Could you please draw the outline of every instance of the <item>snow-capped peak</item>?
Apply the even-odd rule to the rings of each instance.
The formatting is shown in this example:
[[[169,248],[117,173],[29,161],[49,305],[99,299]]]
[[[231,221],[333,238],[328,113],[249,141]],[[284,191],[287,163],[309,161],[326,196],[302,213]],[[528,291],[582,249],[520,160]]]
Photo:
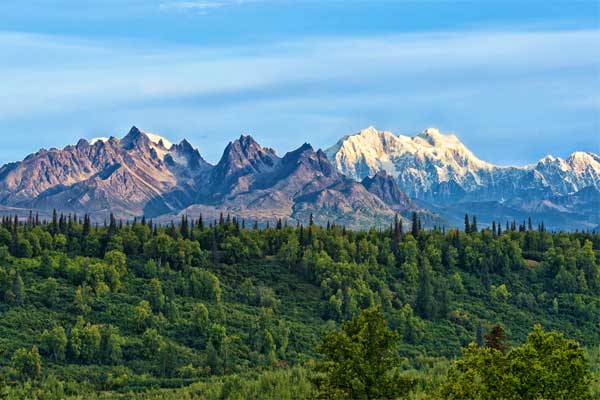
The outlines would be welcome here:
[[[578,151],[571,154],[567,160],[568,163],[574,171],[582,172],[589,168],[600,174],[600,158],[598,155],[588,152]]]
[[[561,160],[551,155],[546,155],[546,156],[542,158],[539,162],[542,163],[552,163],[558,160]]]
[[[489,170],[491,166],[479,159],[462,144],[454,134],[447,135],[434,128],[429,128],[415,136],[411,137],[402,135],[397,136],[390,132],[376,130],[372,126],[356,134],[346,136],[334,146],[327,150],[327,154],[340,171],[356,179],[362,179],[384,169],[393,176],[416,173],[424,179],[423,173],[418,171],[425,163],[430,168],[435,169],[440,181],[446,181],[451,179],[459,181],[466,176],[471,176],[473,172],[482,169]]]
[[[483,161],[476,156],[453,134],[445,134],[434,128],[428,128],[414,136],[397,135],[370,127],[355,134],[345,136],[326,152],[332,163],[339,171],[355,179],[359,180],[383,170],[396,177],[401,188],[412,197],[430,199],[449,190],[456,194],[458,199],[467,194],[481,194],[480,198],[496,198],[493,196],[510,196],[519,190],[520,184],[528,190],[534,189],[543,191],[549,188],[556,194],[564,194],[576,191],[589,186],[600,187],[600,155],[588,152],[575,152],[566,160],[548,155],[533,165],[521,167],[499,166]]]
[[[428,128],[416,136],[417,137],[423,139],[433,146],[440,147],[450,147],[459,145],[464,147],[458,138],[453,134],[442,134],[438,129],[434,128]]]
[[[371,126],[361,130],[359,133],[361,136],[369,136],[378,135],[381,133],[375,127]]]
[[[88,142],[92,145],[96,144],[98,142],[106,142],[110,139],[106,137],[97,137],[92,139]]]
[[[162,141],[163,148],[164,146],[168,151],[173,145],[173,143],[167,139],[161,136],[151,133],[141,131],[155,144],[160,145]]]

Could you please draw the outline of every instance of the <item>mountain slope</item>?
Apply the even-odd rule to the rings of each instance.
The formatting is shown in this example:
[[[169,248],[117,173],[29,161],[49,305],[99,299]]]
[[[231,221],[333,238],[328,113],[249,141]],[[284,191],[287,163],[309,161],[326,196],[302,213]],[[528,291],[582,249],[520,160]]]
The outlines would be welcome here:
[[[225,150],[219,162],[211,172],[206,188],[210,188],[210,193],[206,193],[206,197],[216,201],[235,194],[248,191],[250,187],[258,176],[264,173],[270,172],[279,161],[274,151],[275,150],[262,148],[251,136],[242,136],[238,139],[229,143]]]
[[[374,194],[394,209],[405,209],[410,208],[411,204],[407,195],[403,192],[402,192],[393,176],[386,174],[388,173],[384,170],[378,172],[372,177],[367,177],[362,180],[362,185],[370,192]]]

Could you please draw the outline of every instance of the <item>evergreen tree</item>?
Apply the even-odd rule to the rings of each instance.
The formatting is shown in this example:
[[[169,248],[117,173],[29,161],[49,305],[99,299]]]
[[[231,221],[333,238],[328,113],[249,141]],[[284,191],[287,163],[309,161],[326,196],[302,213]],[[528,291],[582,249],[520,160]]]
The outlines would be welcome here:
[[[416,212],[413,212],[412,215],[412,235],[416,238],[418,237],[419,233],[419,225],[418,216]]]
[[[435,315],[435,310],[436,306],[434,296],[433,281],[433,274],[429,260],[425,257],[421,257],[421,267],[419,273],[419,284],[415,304],[415,310],[420,317],[427,319],[433,318]]]
[[[482,324],[480,323],[482,322],[478,322],[476,329],[476,343],[479,347],[483,347],[485,345],[484,334],[484,329]]]
[[[189,237],[189,228],[187,216],[182,215],[181,219],[180,228],[180,234],[184,239],[188,239]]]
[[[14,304],[18,305],[22,305],[24,301],[24,295],[25,297],[24,288],[24,284],[20,274],[16,271],[13,272],[12,293],[14,296]]]
[[[85,214],[84,216],[84,220],[82,232],[83,237],[87,238],[89,235],[91,231],[91,222],[90,218],[88,214]]]

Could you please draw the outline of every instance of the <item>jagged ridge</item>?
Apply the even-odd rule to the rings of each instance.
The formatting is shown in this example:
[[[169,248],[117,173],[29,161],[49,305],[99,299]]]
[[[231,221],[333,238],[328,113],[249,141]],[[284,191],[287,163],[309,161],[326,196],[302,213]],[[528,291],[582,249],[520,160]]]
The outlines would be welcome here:
[[[389,181],[370,182],[368,188],[336,171],[324,153],[307,144],[279,158],[274,150],[261,147],[251,136],[243,136],[228,144],[219,162],[214,166],[206,162],[186,139],[175,145],[165,138],[133,128],[121,139],[113,137],[79,141],[77,145],[59,149],[41,150],[20,162],[6,165],[0,169],[0,204],[7,207],[48,211],[54,208],[104,217],[109,212],[121,217],[146,216],[169,219],[180,213],[202,213],[210,218],[224,212],[255,220],[263,221],[281,218],[306,221],[312,212],[317,222],[329,221],[354,227],[389,223],[396,212],[411,209],[412,205],[395,185],[390,193]]]

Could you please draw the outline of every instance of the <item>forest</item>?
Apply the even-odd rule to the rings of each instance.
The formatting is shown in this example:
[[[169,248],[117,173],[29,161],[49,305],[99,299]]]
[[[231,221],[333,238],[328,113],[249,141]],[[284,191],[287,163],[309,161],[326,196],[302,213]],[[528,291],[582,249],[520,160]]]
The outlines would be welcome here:
[[[144,218],[121,222],[112,216],[99,225],[86,216],[64,215],[55,211],[51,221],[42,221],[33,213],[27,218],[3,216],[0,228],[0,399],[346,399],[587,399],[600,397],[600,234],[593,232],[548,232],[541,221],[501,221],[479,228],[475,216],[466,216],[464,229],[423,228],[416,213],[411,221],[398,217],[388,228],[354,232],[332,223],[322,226],[277,220],[266,226],[225,215],[214,221],[185,217],[162,226]]]

